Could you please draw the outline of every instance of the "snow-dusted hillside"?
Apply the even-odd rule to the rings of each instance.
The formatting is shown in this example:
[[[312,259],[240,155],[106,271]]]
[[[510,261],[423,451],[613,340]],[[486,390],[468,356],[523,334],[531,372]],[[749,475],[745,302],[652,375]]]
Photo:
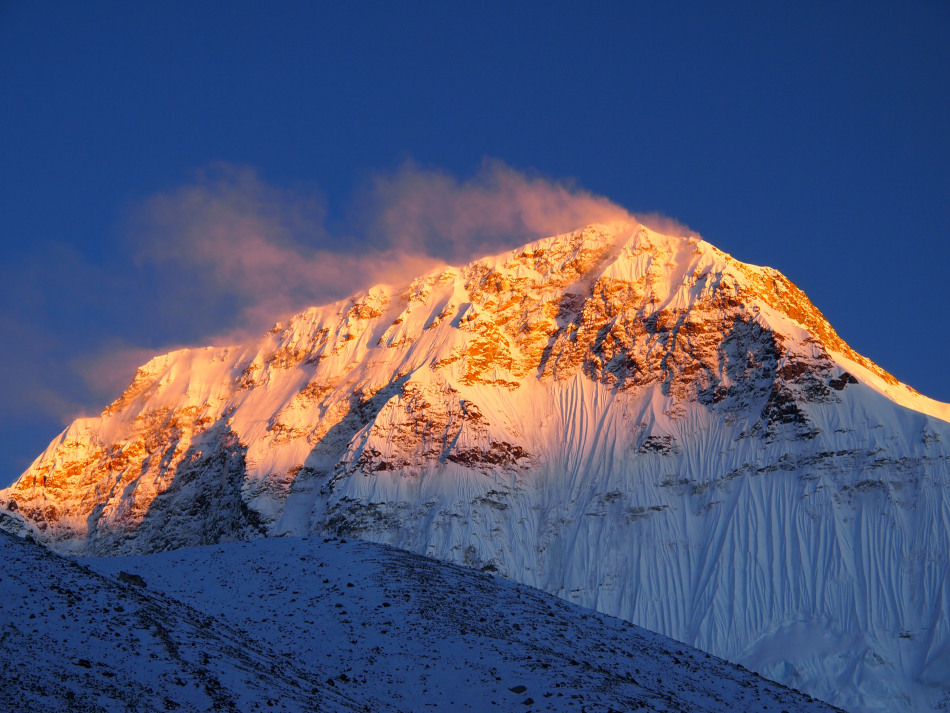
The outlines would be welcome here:
[[[92,561],[107,577],[25,541],[0,532],[4,555],[0,584],[0,710],[73,711],[416,711],[420,710],[579,711],[831,711],[830,707],[688,647],[525,587],[373,544],[279,539],[182,550],[174,553]]]
[[[164,595],[125,573],[132,582],[108,578],[25,540],[0,532],[1,552],[0,587],[0,710],[39,713],[83,712],[218,711],[364,711],[363,704],[328,685],[320,669],[295,662],[277,652],[256,634],[242,631],[208,609],[193,608]]]
[[[67,429],[0,500],[39,539],[62,552],[115,555],[277,535],[331,534],[361,537],[506,576],[697,646],[852,710],[927,710],[950,698],[950,406],[924,398],[848,347],[802,292],[775,270],[742,264],[699,239],[661,235],[637,225],[594,226],[465,266],[435,271],[402,287],[378,287],[342,303],[301,313],[252,344],[169,353],[142,367],[128,390],[98,418],[78,420]]]

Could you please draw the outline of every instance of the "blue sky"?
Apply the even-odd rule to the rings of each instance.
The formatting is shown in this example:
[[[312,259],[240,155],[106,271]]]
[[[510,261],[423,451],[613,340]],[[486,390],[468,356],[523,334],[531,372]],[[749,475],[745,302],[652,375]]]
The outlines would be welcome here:
[[[13,480],[73,415],[101,411],[150,353],[207,342],[256,326],[275,312],[311,300],[343,297],[379,274],[380,259],[407,246],[406,225],[392,226],[410,202],[415,222],[433,233],[410,247],[446,260],[461,259],[534,234],[537,224],[505,239],[500,224],[467,227],[449,247],[434,239],[447,210],[464,207],[472,192],[496,197],[512,187],[596,203],[599,195],[634,212],[657,212],[676,219],[740,260],[776,267],[801,286],[849,344],[928,396],[950,402],[947,271],[950,203],[950,6],[946,2],[700,3],[495,3],[19,2],[0,2],[0,199],[0,326],[4,336],[0,367],[0,485]],[[256,231],[286,259],[259,273],[226,257],[236,249],[254,250],[241,231]],[[282,284],[276,276],[286,264],[327,268]],[[375,268],[353,257],[370,252]]]

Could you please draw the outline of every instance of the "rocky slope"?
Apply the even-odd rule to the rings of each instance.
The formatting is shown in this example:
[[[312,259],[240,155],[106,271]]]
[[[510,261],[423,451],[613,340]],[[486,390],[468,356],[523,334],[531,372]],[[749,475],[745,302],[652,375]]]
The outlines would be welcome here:
[[[0,533],[3,561],[0,576],[0,707],[5,711],[27,710],[36,713],[127,711],[131,713],[175,710],[185,713],[204,711],[364,711],[363,703],[328,685],[323,672],[287,659],[254,635],[239,629],[204,609],[191,607],[147,587],[141,576],[123,572],[120,578],[105,577],[23,539]]]
[[[378,287],[344,302],[300,313],[253,344],[173,352],[142,366],[128,390],[98,418],[79,420],[69,427],[0,499],[11,520],[61,552],[117,555],[284,534],[353,535],[504,575],[705,649],[852,710],[921,710],[950,701],[950,501],[950,407],[921,396],[848,347],[802,292],[777,271],[742,264],[699,239],[660,235],[640,225],[594,226],[468,265],[436,271],[402,287]]]
[[[478,711],[570,711],[653,710],[727,713],[733,710],[830,712],[833,708],[689,647],[525,587],[374,544],[285,538],[190,549],[162,555],[101,559],[83,566],[0,532],[5,557],[0,579],[0,709],[58,713],[62,711],[416,711],[427,708]]]

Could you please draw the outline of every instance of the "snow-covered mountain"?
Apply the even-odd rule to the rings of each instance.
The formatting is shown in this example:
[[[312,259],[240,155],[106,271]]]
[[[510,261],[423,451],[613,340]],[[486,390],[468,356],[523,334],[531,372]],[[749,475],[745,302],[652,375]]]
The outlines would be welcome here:
[[[0,710],[39,713],[69,711],[338,711],[411,712],[427,709],[469,711],[607,711],[652,710],[729,713],[736,710],[830,712],[831,707],[694,649],[520,585],[371,543],[284,538],[180,550],[173,553],[94,560],[88,568],[0,532],[5,564],[0,574]]]
[[[803,293],[778,271],[743,264],[697,238],[661,235],[640,225],[615,224],[549,238],[508,253],[424,275],[407,286],[379,286],[341,303],[304,311],[251,344],[181,351],[156,358],[140,369],[129,389],[98,418],[75,421],[0,498],[8,528],[24,528],[56,550],[79,554],[133,554],[264,536],[323,534],[357,536],[502,575],[683,641],[851,710],[927,710],[950,701],[950,406],[923,397],[847,346]]]

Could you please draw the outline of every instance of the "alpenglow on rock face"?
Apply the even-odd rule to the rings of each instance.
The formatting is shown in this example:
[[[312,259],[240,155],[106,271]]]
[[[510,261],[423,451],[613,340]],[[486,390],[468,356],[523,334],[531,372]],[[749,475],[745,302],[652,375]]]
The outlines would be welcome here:
[[[950,699],[950,406],[924,398],[848,347],[802,292],[776,270],[742,264],[700,239],[662,235],[637,225],[593,226],[460,267],[438,270],[400,287],[376,287],[347,301],[300,313],[253,344],[173,352],[143,365],[128,390],[98,418],[76,420],[0,498],[6,528],[23,528],[57,551],[101,555],[142,553],[263,536],[322,534],[356,536],[497,573],[691,644],[850,710],[929,710]]]

